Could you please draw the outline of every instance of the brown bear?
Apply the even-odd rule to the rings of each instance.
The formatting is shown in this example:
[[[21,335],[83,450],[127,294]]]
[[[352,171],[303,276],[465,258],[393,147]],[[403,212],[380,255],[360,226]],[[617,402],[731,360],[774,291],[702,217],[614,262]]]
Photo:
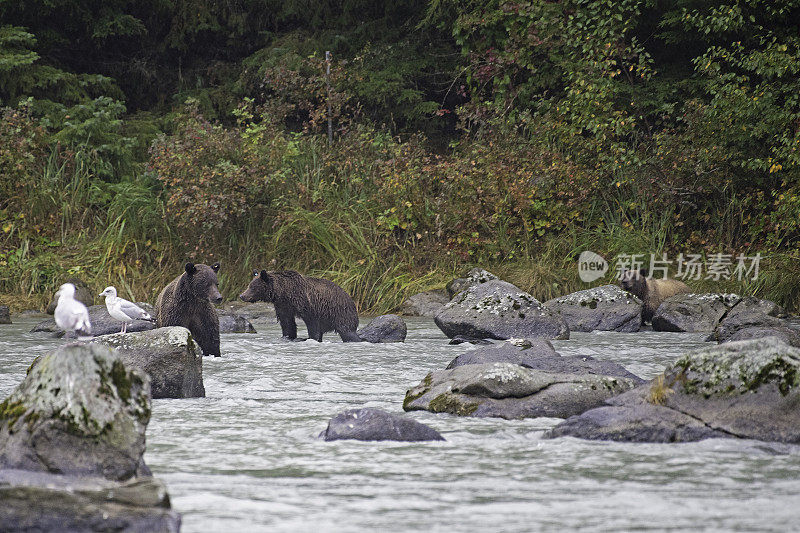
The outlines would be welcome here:
[[[182,326],[188,329],[206,356],[220,356],[219,320],[214,306],[223,300],[218,288],[217,273],[220,267],[219,263],[209,266],[201,264],[186,263],[184,272],[167,285],[159,294],[156,305],[156,321],[158,327],[175,326]]]
[[[693,292],[684,282],[672,279],[647,279],[648,270],[643,268],[638,271],[634,270],[627,270],[623,271],[619,281],[621,288],[635,295],[643,302],[642,317],[642,322],[649,322],[662,302],[673,295]]]
[[[321,341],[324,332],[336,331],[344,342],[360,342],[361,338],[357,335],[358,317],[354,301],[342,288],[328,280],[304,276],[293,270],[269,272],[263,270],[254,272],[254,277],[247,289],[239,297],[244,301],[249,302],[264,301],[273,303],[284,337],[294,341],[297,337],[296,316],[300,316],[306,324],[309,338]]]

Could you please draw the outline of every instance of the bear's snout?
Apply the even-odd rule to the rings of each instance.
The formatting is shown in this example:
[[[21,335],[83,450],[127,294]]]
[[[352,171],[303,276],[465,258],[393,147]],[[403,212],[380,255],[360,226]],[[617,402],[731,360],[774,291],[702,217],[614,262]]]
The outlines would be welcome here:
[[[252,299],[249,298],[246,293],[242,293],[239,295],[239,299],[246,302],[252,302]]]

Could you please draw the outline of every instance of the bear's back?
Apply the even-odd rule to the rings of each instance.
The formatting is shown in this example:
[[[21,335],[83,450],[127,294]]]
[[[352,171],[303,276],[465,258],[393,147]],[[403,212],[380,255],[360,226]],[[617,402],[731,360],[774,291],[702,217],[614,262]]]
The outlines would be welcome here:
[[[181,274],[174,279],[161,290],[156,302],[156,319],[157,327],[163,327],[171,325],[180,325],[173,322],[177,319],[176,314],[177,308],[175,300],[175,292],[182,276]]]
[[[358,317],[355,303],[348,293],[338,285],[328,279],[306,277],[309,302],[323,321],[338,329],[355,330],[358,326]]]

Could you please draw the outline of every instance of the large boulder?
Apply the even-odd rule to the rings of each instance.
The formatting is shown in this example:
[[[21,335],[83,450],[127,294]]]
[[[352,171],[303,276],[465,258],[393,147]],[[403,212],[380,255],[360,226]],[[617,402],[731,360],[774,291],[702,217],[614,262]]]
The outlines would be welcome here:
[[[737,330],[721,342],[724,343],[768,337],[775,337],[792,346],[800,348],[800,332],[787,326],[781,325],[775,325],[773,326],[760,326],[748,327]]]
[[[47,473],[8,469],[2,469],[0,473],[0,528],[3,532],[86,531],[123,531],[131,533],[177,533],[180,528],[180,516],[170,508],[170,501],[164,484],[157,479],[150,477],[135,479],[124,482],[114,482],[101,478],[73,477]]]
[[[119,357],[107,346],[91,345],[68,345],[35,360],[23,381],[0,406],[0,469],[6,468],[74,475],[102,477],[121,482],[132,478],[143,465],[142,458],[145,447],[145,429],[150,417],[150,378],[139,369],[127,368]]]
[[[93,341],[116,349],[118,355],[126,366],[142,370],[150,376],[152,398],[183,398],[206,397],[203,380],[202,353],[188,329],[178,326],[173,326],[142,332],[109,335],[97,338]]]
[[[218,314],[219,326],[219,334],[244,333],[256,333],[256,331],[252,324],[246,317],[236,314],[227,313],[223,314]]]
[[[517,337],[534,338],[569,339],[569,328],[561,316],[545,308],[532,296],[511,284],[500,280],[491,280],[471,287],[457,294],[435,317],[435,324],[449,337],[460,336],[478,338],[487,338],[503,340]]]
[[[92,336],[99,336],[112,334],[121,332],[122,323],[110,316],[104,303],[97,305],[92,305],[88,307],[90,320],[92,328]],[[64,336],[64,331],[57,326],[53,318],[48,318],[35,326],[30,332],[41,332],[54,333],[60,336]],[[153,322],[144,320],[135,320],[127,325],[127,332],[137,332],[155,329],[155,325]],[[137,305],[143,308],[148,305],[144,302],[137,302]]]
[[[67,278],[61,283],[72,283],[76,288],[74,298],[88,307],[92,306],[94,303],[94,293],[84,281],[76,278]],[[55,295],[48,305],[45,312],[50,315],[53,315],[58,302]]]
[[[5,306],[0,306],[0,324],[11,324],[12,322],[11,320],[9,307]]]
[[[680,294],[667,298],[657,309],[652,319],[652,326],[654,331],[679,332],[711,332],[725,313],[740,301],[739,296],[734,294],[723,294],[713,293],[701,294],[690,293],[686,294]]]
[[[626,332],[638,332],[641,326],[642,303],[639,299],[615,285],[606,285],[598,287],[587,289],[549,300],[542,305],[563,317],[571,331],[587,332],[596,330]]]
[[[357,331],[358,336],[364,341],[374,343],[387,343],[404,342],[407,334],[407,326],[401,317],[393,314],[388,314],[379,316],[374,319],[366,326]]]
[[[775,330],[785,333],[788,328],[788,323],[780,317],[785,316],[783,309],[773,302],[752,297],[744,297],[723,315],[707,340],[709,341],[726,342],[730,340],[740,331],[755,328],[762,330]],[[739,335],[740,339],[744,334]]]
[[[446,286],[446,290],[450,300],[457,294],[477,285],[498,279],[498,277],[491,273],[481,268],[472,268],[465,278],[457,278],[450,281]]]
[[[597,360],[589,356],[562,356],[556,352],[549,341],[542,339],[532,339],[530,343],[519,346],[507,343],[498,346],[484,347],[469,351],[454,358],[445,369],[453,369],[460,366],[496,363],[509,363],[536,370],[553,373],[582,375],[586,374],[624,378],[629,379],[635,384],[641,384],[645,381],[630,372],[621,365],[611,361]]]
[[[326,430],[321,433],[320,437],[327,441],[350,439],[365,441],[420,441],[445,440],[437,431],[426,425],[409,418],[388,413],[382,410],[373,408],[364,408],[360,409],[351,409],[339,414],[330,420]]]
[[[438,289],[436,290],[425,291],[411,296],[402,303],[399,310],[401,314],[408,316],[434,317],[441,309],[451,299],[446,289]]]
[[[534,417],[556,417],[565,418],[601,405],[610,397],[633,388],[636,384],[632,379],[588,374],[567,374],[536,370],[509,363],[490,363],[459,366],[451,369],[429,373],[419,385],[407,391],[403,406],[405,410],[427,410],[433,412],[443,412],[464,416],[516,419]]]
[[[612,400],[605,406],[568,419],[548,432],[549,437],[570,436],[591,439],[648,442],[671,442],[692,441],[712,437],[729,437],[793,443],[800,443],[800,350],[772,337],[734,342],[692,352],[682,357],[651,383]]]

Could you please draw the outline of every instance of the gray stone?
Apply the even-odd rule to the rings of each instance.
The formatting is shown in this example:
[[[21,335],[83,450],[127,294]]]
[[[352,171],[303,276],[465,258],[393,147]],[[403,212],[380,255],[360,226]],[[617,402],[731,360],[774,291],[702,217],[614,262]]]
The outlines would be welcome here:
[[[452,299],[455,295],[476,285],[499,279],[495,275],[481,268],[472,268],[465,278],[457,278],[451,281],[446,285],[446,289],[449,299]]]
[[[736,331],[729,337],[723,341],[723,343],[767,337],[775,337],[792,346],[800,348],[800,332],[785,326],[764,327],[760,326],[753,327],[747,327]]]
[[[61,283],[72,283],[76,288],[74,298],[88,307],[92,306],[94,303],[94,294],[95,294],[85,282],[76,278],[67,278]],[[53,315],[58,302],[54,297],[48,305],[46,309],[46,314]]]
[[[404,301],[400,307],[400,313],[407,316],[434,317],[441,309],[451,299],[446,289],[437,289],[423,292],[413,295]]]
[[[652,326],[654,331],[683,332],[711,332],[725,313],[740,301],[740,297],[734,294],[725,294],[711,293],[701,294],[690,293],[686,294],[680,294],[667,298],[657,309],[652,319]]]
[[[116,481],[128,480],[140,471],[145,444],[145,429],[150,417],[150,378],[140,370],[127,368],[119,357],[108,347],[93,344],[81,345],[74,344],[61,347],[53,353],[36,359],[22,382],[0,406],[0,467],[72,475],[104,477]]]
[[[321,433],[320,437],[327,441],[349,439],[365,441],[441,441],[445,440],[437,431],[426,425],[409,418],[388,413],[382,410],[373,408],[350,409],[331,419],[326,430]]]
[[[220,334],[245,333],[257,333],[251,322],[243,316],[234,314],[219,314],[219,330]]]
[[[507,343],[498,346],[479,348],[460,355],[451,361],[445,369],[452,369],[460,366],[493,363],[509,363],[540,371],[564,374],[593,375],[618,377],[632,380],[636,384],[640,384],[645,381],[630,372],[621,365],[610,361],[597,360],[589,356],[562,356],[556,352],[549,341],[542,339],[533,339],[529,347],[523,348]]]
[[[404,342],[407,334],[407,327],[404,321],[399,316],[392,314],[378,316],[368,323],[369,324],[357,332],[358,336],[364,341],[374,343],[385,343]]]
[[[228,314],[240,316],[252,321],[261,318],[276,318],[276,313],[273,304],[264,302],[246,302],[238,300],[223,303],[218,308],[218,314]]]
[[[93,305],[88,308],[90,320],[92,327],[92,336],[99,336],[112,334],[121,332],[122,323],[110,316],[104,303],[98,305]],[[48,318],[35,326],[30,332],[41,332],[54,333],[60,336],[64,336],[64,331],[57,326],[53,318]],[[155,325],[153,322],[144,320],[135,320],[127,325],[127,332],[137,332],[155,329]],[[151,311],[144,306],[153,307],[145,302],[135,302],[149,313]]]
[[[0,306],[0,324],[12,324],[9,307],[5,306]]]
[[[124,482],[117,482],[95,477],[73,477],[48,473],[9,469],[2,469],[0,473],[0,529],[5,532],[64,531],[122,531],[136,533],[148,533],[152,532],[177,533],[180,528],[180,515],[171,509],[169,497],[162,482],[152,477],[135,479]]]
[[[576,331],[587,332],[596,330],[626,332],[634,332],[639,331],[641,324],[642,303],[639,299],[615,285],[605,285],[599,287],[583,290],[545,302],[543,306],[559,314],[565,319],[570,331]]]
[[[788,322],[778,316],[783,316],[784,312],[782,308],[773,302],[750,297],[746,297],[728,310],[722,317],[707,340],[709,341],[726,342],[741,330],[753,328],[781,330],[788,327]]]
[[[426,410],[434,412],[445,412],[461,416],[496,417],[511,419],[535,417],[558,417],[565,418],[602,405],[605,400],[635,387],[634,380],[623,378],[585,374],[568,374],[540,371],[508,363],[469,364],[431,373],[418,385],[407,391],[404,403],[404,410]]]
[[[711,437],[743,438],[798,444],[800,438],[800,349],[792,347],[774,337],[728,343],[687,353],[649,384],[609,401],[612,406],[589,411],[566,421],[549,432],[547,436],[573,436],[582,438],[656,442],[674,442],[698,440]]]
[[[203,380],[202,353],[188,329],[178,326],[173,326],[142,332],[109,335],[98,338],[93,341],[116,349],[119,356],[126,366],[142,370],[150,376],[152,398],[183,398],[206,397]]]
[[[476,338],[487,338],[503,340],[515,337],[562,339],[569,339],[569,328],[561,316],[545,308],[532,296],[511,284],[500,280],[493,280],[477,284],[457,294],[436,316],[434,320],[438,327],[449,337],[462,336]]]
[[[486,339],[480,339],[471,337],[459,336],[455,336],[447,343],[450,345],[458,345],[462,344],[467,343],[475,345],[491,345],[495,344],[491,341]]]

